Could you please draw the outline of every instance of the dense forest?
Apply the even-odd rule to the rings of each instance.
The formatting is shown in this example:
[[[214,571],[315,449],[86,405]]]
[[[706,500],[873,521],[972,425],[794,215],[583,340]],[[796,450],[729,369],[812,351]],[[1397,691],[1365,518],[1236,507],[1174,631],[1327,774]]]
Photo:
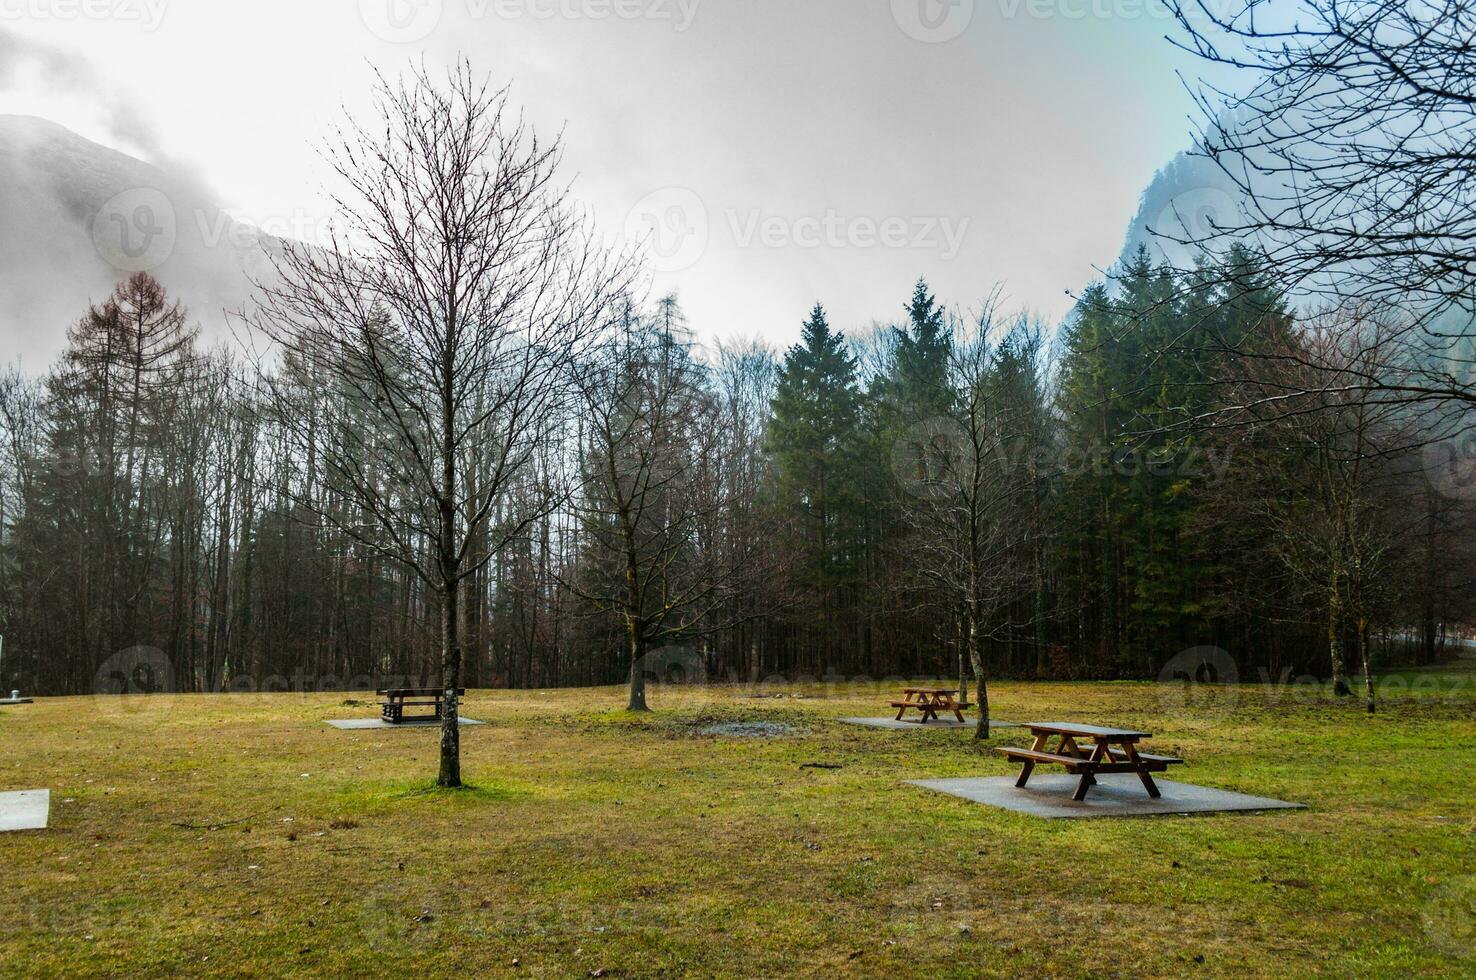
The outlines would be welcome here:
[[[1147,253],[1084,292],[1059,329],[1003,309],[995,297],[973,306],[942,303],[921,279],[890,323],[836,326],[817,302],[793,347],[779,354],[757,343],[700,345],[675,296],[643,309],[626,302],[601,345],[582,353],[556,406],[546,405],[536,458],[502,494],[478,540],[458,611],[467,686],[539,687],[623,682],[635,656],[651,676],[712,680],[887,675],[1150,678],[1187,648],[1222,647],[1245,677],[1311,674],[1344,682],[1368,658],[1440,659],[1473,612],[1472,495],[1431,476],[1412,411],[1341,396],[1318,372],[1380,369],[1398,356],[1374,317],[1347,310],[1300,319],[1260,276],[1252,255],[1237,249],[1191,272],[1155,266]],[[164,286],[140,272],[80,317],[57,364],[39,378],[11,370],[0,378],[0,685],[59,695],[151,685],[186,691],[332,688],[438,675],[440,595],[383,544],[333,453],[373,442],[373,419],[350,390],[306,359],[279,356],[266,370],[234,349],[208,348]],[[1295,410],[1267,392],[1299,391]],[[432,532],[396,545],[428,550]]]

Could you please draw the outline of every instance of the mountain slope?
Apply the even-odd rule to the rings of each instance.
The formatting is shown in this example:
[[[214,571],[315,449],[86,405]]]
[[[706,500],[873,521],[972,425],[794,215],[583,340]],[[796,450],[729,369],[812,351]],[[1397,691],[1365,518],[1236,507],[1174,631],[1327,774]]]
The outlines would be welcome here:
[[[116,282],[135,271],[150,271],[187,307],[209,337],[225,332],[226,310],[240,310],[250,300],[253,279],[269,278],[273,270],[267,252],[281,248],[281,242],[231,219],[210,201],[208,193],[193,181],[92,142],[56,124],[33,117],[0,115],[0,363],[22,357],[30,370],[40,369],[62,349],[66,330],[91,303],[104,298]]]
[[[1219,229],[1240,225],[1245,221],[1243,195],[1233,181],[1213,163],[1201,156],[1181,152],[1157,173],[1140,198],[1138,210],[1129,226],[1118,264],[1126,263],[1140,246],[1146,246],[1155,259],[1183,268],[1191,268],[1200,249],[1183,243],[1210,241],[1217,238]]]

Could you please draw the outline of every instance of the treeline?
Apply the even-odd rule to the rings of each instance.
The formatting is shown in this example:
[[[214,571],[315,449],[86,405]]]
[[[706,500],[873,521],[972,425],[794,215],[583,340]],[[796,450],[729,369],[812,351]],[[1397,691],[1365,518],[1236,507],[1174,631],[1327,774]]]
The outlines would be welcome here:
[[[632,657],[651,674],[702,677],[945,675],[1149,678],[1190,647],[1223,647],[1241,672],[1345,677],[1397,648],[1431,661],[1472,614],[1471,493],[1432,476],[1416,409],[1361,399],[1328,378],[1388,369],[1402,354],[1376,317],[1351,310],[1297,321],[1245,251],[1235,251],[1195,272],[1157,268],[1143,252],[1112,281],[1091,286],[1058,332],[988,301],[970,311],[944,307],[921,280],[895,322],[843,335],[816,304],[797,344],[779,357],[757,344],[697,346],[675,298],[625,312],[604,343],[584,354],[531,462],[497,504],[519,520],[492,518],[468,547],[472,566],[457,612],[467,687],[612,684],[627,679]],[[281,358],[265,379],[237,353],[204,349],[186,313],[147,274],[135,275],[78,321],[60,361],[42,378],[11,371],[0,379],[0,686],[52,694],[128,689],[320,688],[439,676],[440,597],[380,543],[360,485],[345,486],[344,448],[373,441],[359,397],[305,359]]]

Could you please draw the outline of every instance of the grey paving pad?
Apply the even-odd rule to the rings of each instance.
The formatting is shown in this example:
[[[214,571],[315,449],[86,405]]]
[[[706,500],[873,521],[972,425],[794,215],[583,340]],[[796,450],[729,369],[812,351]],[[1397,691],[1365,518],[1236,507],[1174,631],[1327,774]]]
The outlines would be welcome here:
[[[976,728],[978,719],[968,718],[962,723],[952,716],[942,717],[924,724],[916,720],[897,720],[892,716],[886,717],[846,717],[838,720],[847,723],[891,730],[903,730]],[[1020,727],[1016,723],[991,720],[990,729]]]
[[[1154,778],[1162,794],[1157,800],[1148,796],[1137,776],[1132,774],[1102,774],[1082,802],[1071,800],[1079,778],[1069,774],[1037,774],[1033,775],[1024,789],[1015,787],[1016,776],[915,780],[912,784],[974,801],[1046,818],[1126,817],[1209,812],[1249,811],[1302,808],[1306,805]]]
[[[8,698],[0,698],[0,706],[26,704],[33,703],[33,698],[27,698],[13,699],[6,697]]]
[[[441,723],[438,719],[431,718],[417,719],[407,719],[397,724],[392,724],[380,718],[352,719],[326,720],[326,724],[341,729],[396,729],[426,727],[439,727]],[[457,719],[461,726],[486,724],[484,722],[462,716]]]
[[[45,829],[48,823],[49,811],[49,789],[24,791],[0,792],[0,832],[23,830]]]

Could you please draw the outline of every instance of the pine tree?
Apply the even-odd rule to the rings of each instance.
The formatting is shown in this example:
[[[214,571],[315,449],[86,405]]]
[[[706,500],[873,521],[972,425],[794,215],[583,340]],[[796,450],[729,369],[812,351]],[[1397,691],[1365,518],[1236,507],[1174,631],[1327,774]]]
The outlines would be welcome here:
[[[957,644],[957,613],[916,566],[902,518],[926,477],[926,461],[934,440],[951,432],[957,398],[949,376],[954,326],[921,277],[904,307],[905,321],[884,331],[877,372],[866,392],[863,415],[865,472],[863,481],[867,583],[865,608],[868,623],[875,619],[889,635],[883,641],[892,649],[911,650],[919,674],[927,672],[929,661],[937,662],[941,646]]]
[[[1103,658],[1113,672],[1149,676],[1174,649],[1215,636],[1227,607],[1223,553],[1192,532],[1204,523],[1206,481],[1213,480],[1191,421],[1217,406],[1217,388],[1234,375],[1235,365],[1217,351],[1245,350],[1252,334],[1260,344],[1272,343],[1289,328],[1286,313],[1251,252],[1239,248],[1186,274],[1155,266],[1142,247],[1118,274],[1115,290],[1098,283],[1085,292],[1064,332],[1058,401],[1069,468],[1063,475],[1060,513],[1067,549],[1076,556],[1060,566],[1083,609],[1082,629],[1098,640]]]
[[[910,420],[947,414],[953,397],[948,385],[948,371],[952,337],[944,312],[929,292],[926,280],[919,278],[907,308],[908,324],[905,330],[897,330],[896,361],[892,387],[901,413]]]
[[[146,638],[160,643],[163,629],[154,600],[167,532],[165,468],[173,462],[179,430],[177,413],[187,378],[199,368],[194,349],[196,333],[181,308],[148,273],[139,273],[119,284],[104,303],[92,307],[70,331],[63,362],[47,381],[48,453],[57,464],[49,469],[39,487],[54,515],[56,539],[73,559],[63,564],[69,573],[56,581],[76,624],[68,638],[89,672],[109,656]]]
[[[809,592],[828,655],[835,635],[834,625],[843,590],[853,586],[857,571],[860,502],[856,487],[860,399],[854,358],[846,351],[844,335],[831,330],[823,307],[818,302],[804,325],[801,342],[788,350],[778,374],[769,432],[769,449],[774,459],[779,507],[798,524],[800,540],[796,574],[802,589]]]

